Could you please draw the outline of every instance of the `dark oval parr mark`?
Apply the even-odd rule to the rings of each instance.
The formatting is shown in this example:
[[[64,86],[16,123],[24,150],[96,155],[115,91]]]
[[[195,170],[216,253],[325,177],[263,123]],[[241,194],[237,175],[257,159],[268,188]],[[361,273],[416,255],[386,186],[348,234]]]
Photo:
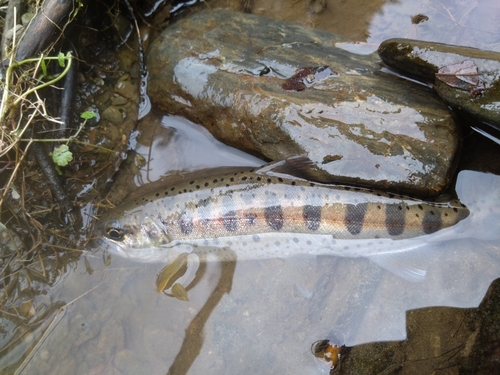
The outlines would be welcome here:
[[[352,235],[356,235],[360,233],[363,227],[364,222],[364,218],[366,214],[367,208],[367,203],[361,203],[363,204],[351,205],[347,205],[346,211],[346,215],[344,220],[344,224],[346,228]]]
[[[180,229],[183,234],[188,235],[193,231],[193,222],[191,217],[184,213],[180,215],[179,220],[178,219]]]
[[[400,205],[394,204],[388,204],[386,207],[386,216],[385,223],[388,233],[392,236],[396,236],[400,235],[404,232],[405,226],[405,211],[398,209]]]
[[[284,218],[282,208],[280,205],[276,205],[272,206],[265,207],[264,214],[266,222],[270,228],[277,231],[281,229],[283,226],[284,222]]]
[[[438,211],[437,213],[433,211],[427,211],[424,216],[422,224],[424,233],[429,234],[433,233],[440,230],[442,228],[442,224],[441,213]]]
[[[312,231],[316,231],[319,227],[321,223],[321,213],[322,207],[320,206],[305,205],[303,208],[303,216],[304,222],[307,228]]]
[[[253,226],[256,222],[256,215],[253,213],[248,213],[245,218],[246,219],[246,223],[251,226],[252,224]]]
[[[236,213],[234,210],[231,210],[222,215],[222,220],[225,227],[228,231],[233,232],[237,230],[238,224]]]

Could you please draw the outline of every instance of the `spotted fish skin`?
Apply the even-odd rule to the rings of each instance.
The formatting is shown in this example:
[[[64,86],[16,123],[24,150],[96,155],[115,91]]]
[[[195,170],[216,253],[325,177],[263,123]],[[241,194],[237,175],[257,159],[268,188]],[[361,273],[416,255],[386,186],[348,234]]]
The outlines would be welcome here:
[[[99,228],[105,241],[118,247],[122,253],[141,259],[141,249],[163,248],[181,244],[220,246],[232,246],[250,241],[257,242],[265,235],[274,239],[279,243],[296,241],[298,235],[319,236],[332,248],[336,240],[357,240],[380,239],[402,240],[427,235],[455,225],[469,215],[469,210],[457,200],[444,203],[431,203],[402,196],[346,186],[315,183],[289,176],[275,175],[259,170],[250,170],[198,180],[187,181],[129,201],[117,207],[101,219]],[[262,258],[261,254],[255,254],[255,258]],[[351,256],[360,256],[358,252]]]

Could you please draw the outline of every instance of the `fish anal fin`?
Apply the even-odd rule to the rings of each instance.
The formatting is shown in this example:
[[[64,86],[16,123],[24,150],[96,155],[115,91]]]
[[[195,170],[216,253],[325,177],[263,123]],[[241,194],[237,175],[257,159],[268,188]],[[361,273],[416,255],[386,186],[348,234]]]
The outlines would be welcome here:
[[[410,260],[407,253],[399,253],[395,254],[385,254],[370,256],[369,259],[373,262],[392,273],[408,281],[413,283],[417,283],[424,282],[426,275],[427,271],[421,267],[410,264]]]

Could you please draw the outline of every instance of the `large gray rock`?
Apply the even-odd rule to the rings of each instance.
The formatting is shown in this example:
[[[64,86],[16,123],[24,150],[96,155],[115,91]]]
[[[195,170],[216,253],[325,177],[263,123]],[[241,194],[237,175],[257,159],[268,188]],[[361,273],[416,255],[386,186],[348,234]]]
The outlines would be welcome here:
[[[374,54],[367,56],[356,55],[334,46],[346,40],[326,32],[246,14],[221,11],[210,11],[195,14],[166,29],[152,44],[147,59],[150,74],[148,90],[153,102],[166,112],[182,115],[204,126],[223,142],[267,159],[276,160],[305,153],[321,170],[314,178],[318,180],[360,184],[423,195],[435,195],[447,186],[453,171],[453,163],[459,144],[459,133],[446,107],[432,91],[380,71],[378,57]],[[313,79],[313,73],[303,79],[288,80],[303,68],[329,66],[335,73],[309,84],[307,79]],[[299,91],[285,90],[283,86],[303,90]]]
[[[498,137],[500,136],[500,53],[472,48],[429,42],[405,39],[390,39],[380,44],[378,51],[385,64],[411,76],[416,77],[433,84],[436,91],[442,99],[461,115],[466,117],[468,123]]]

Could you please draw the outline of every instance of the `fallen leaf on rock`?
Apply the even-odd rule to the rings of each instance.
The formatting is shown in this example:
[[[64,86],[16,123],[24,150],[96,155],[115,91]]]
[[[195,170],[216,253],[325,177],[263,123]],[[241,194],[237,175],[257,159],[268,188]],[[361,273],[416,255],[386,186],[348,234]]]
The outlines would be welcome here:
[[[329,66],[318,66],[316,67],[308,67],[299,69],[296,74],[291,77],[285,81],[282,85],[282,89],[289,91],[301,91],[317,82],[323,81],[329,77],[338,75],[339,74],[329,68]]]
[[[439,69],[438,73],[435,74],[436,78],[450,86],[464,90],[468,90],[471,94],[473,98],[484,91],[484,86],[480,78],[477,65],[471,60],[466,60],[462,62],[442,67]]]

